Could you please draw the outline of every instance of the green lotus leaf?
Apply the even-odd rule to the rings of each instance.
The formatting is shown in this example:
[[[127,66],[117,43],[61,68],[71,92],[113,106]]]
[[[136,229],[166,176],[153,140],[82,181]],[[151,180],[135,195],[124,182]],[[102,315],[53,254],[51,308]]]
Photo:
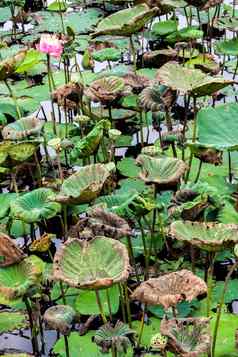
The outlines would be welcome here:
[[[185,172],[187,168],[186,164],[182,160],[174,158],[164,157],[162,158],[152,157],[142,154],[137,157],[137,162],[141,167],[141,171],[140,176],[145,182],[150,183],[156,183],[157,185],[166,186],[176,185],[180,180],[182,176]]]
[[[198,112],[197,119],[197,141],[193,144],[189,141],[189,145],[201,146],[207,148],[213,148],[219,150],[237,150],[238,146],[238,124],[236,118],[238,114],[238,105],[234,103],[229,103],[224,105],[220,105],[215,108],[209,107],[203,109]]]
[[[105,288],[117,283],[127,280],[129,273],[129,259],[127,250],[125,245],[111,238],[99,237],[89,242],[76,239],[71,239],[62,245],[56,253],[54,260],[54,279],[62,281],[66,283],[70,286],[82,289],[96,289]]]
[[[217,41],[215,45],[215,49],[216,53],[221,54],[234,56],[238,56],[238,39],[236,38],[233,39],[221,41]]]
[[[108,48],[102,49],[98,51],[93,52],[92,56],[94,60],[99,62],[110,61],[114,62],[120,60],[122,52],[120,49],[118,49],[111,47],[113,48]]]
[[[12,144],[11,145],[8,150],[8,154],[11,160],[17,164],[18,163],[20,163],[30,159],[36,151],[38,146],[37,143],[23,142],[22,143]]]
[[[227,247],[233,247],[238,241],[238,224],[226,224],[210,222],[208,223],[202,222],[180,221],[176,221],[171,224],[170,229],[170,233],[173,238],[190,244],[198,247],[201,249],[208,251],[220,251]]]
[[[44,121],[38,119],[34,117],[25,117],[27,118],[22,118],[4,127],[2,131],[2,135],[5,140],[20,140],[33,135],[39,135],[44,124]]]
[[[75,159],[87,157],[95,153],[103,137],[104,132],[110,128],[111,127],[111,123],[109,121],[105,120],[100,120],[94,127],[85,137],[78,141],[77,142],[74,147],[70,152],[70,156],[72,160],[76,160]]]
[[[194,26],[189,26],[191,27],[187,27],[174,32],[166,36],[166,39],[167,41],[172,43],[177,42],[187,41],[199,39],[203,37],[203,31],[199,30],[198,27]]]
[[[93,33],[93,37],[101,35],[111,35],[126,36],[130,36],[135,33],[142,29],[146,23],[156,15],[158,9],[156,8],[151,9],[145,4],[141,4],[134,7],[118,11],[100,21],[96,29],[95,33]]]
[[[217,63],[216,62],[213,56],[209,54],[200,54],[196,57],[191,59],[185,63],[185,67],[188,68],[196,68],[201,70],[206,73],[209,72],[213,74],[217,74],[220,70],[220,65]]]
[[[0,267],[0,294],[5,298],[9,300],[15,300],[22,297],[26,296],[30,296],[34,291],[34,290],[40,283],[43,270],[43,263],[40,259],[35,256],[30,256],[18,263],[7,267]]]
[[[72,307],[68,305],[57,305],[49,308],[45,311],[44,316],[44,320],[50,328],[58,331],[62,334],[67,336],[70,332],[71,328],[71,326],[75,317],[76,313]]]
[[[160,326],[161,334],[167,337],[168,339],[167,347],[169,351],[177,354],[183,356],[190,356],[197,357],[209,353],[211,347],[210,318],[187,318],[185,319],[169,319],[171,320],[163,319]]]
[[[56,201],[61,202],[73,203],[75,204],[92,202],[90,201],[94,200],[98,196],[101,191],[106,180],[110,177],[111,173],[114,169],[115,165],[111,163],[105,165],[103,164],[94,164],[82,167],[78,172],[72,175],[67,179],[63,183],[60,192],[56,197]]]
[[[15,200],[17,196],[17,194],[15,193],[3,193],[1,194],[0,195],[0,219],[2,219],[8,215],[10,210],[10,202]]]
[[[151,30],[154,35],[159,36],[165,36],[177,30],[177,21],[172,20],[169,20],[165,21],[161,21],[154,23]]]
[[[39,222],[42,220],[51,218],[58,214],[61,210],[61,205],[56,202],[51,202],[55,195],[51,189],[43,188],[39,188],[25,194],[17,199],[13,202],[11,202],[11,216],[15,218],[15,219],[19,219],[27,223],[32,223]]]
[[[27,319],[25,315],[23,313],[19,312],[6,312],[2,311],[1,313],[0,311],[0,334],[16,330],[24,328],[28,327],[27,326]]]
[[[157,79],[163,84],[169,87],[174,90],[178,90],[182,94],[189,94],[192,96],[199,97],[209,95],[233,83],[233,81],[224,79],[223,77],[212,77],[204,73],[198,69],[189,69],[184,67],[180,65],[176,62],[168,62],[159,69],[157,73]]]

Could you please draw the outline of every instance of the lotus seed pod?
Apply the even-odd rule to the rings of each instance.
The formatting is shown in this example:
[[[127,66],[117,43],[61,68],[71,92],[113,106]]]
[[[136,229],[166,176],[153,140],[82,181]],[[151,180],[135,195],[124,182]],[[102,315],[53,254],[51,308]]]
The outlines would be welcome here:
[[[53,306],[47,309],[44,315],[44,320],[51,329],[53,329],[58,330],[61,334],[65,335],[69,335],[74,318],[76,314],[73,308],[67,305],[56,305],[58,306]]]

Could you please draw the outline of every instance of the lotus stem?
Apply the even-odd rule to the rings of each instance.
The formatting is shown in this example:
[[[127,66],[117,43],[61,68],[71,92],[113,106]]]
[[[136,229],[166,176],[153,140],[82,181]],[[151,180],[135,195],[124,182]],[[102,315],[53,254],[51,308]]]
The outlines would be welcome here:
[[[117,357],[117,351],[116,347],[114,343],[112,343],[111,351],[112,353],[112,357]]]
[[[4,82],[9,92],[9,94],[13,101],[15,105],[18,118],[19,120],[21,117],[21,112],[18,104],[17,101],[16,97],[13,92],[11,88],[11,87],[7,81],[7,79],[5,79]]]
[[[213,284],[213,276],[214,262],[216,253],[212,252],[208,252],[208,256],[209,266],[207,273],[207,317],[211,316],[210,315],[211,305],[212,292]]]
[[[51,72],[50,55],[47,54],[47,63],[48,77],[48,81],[49,89],[51,97],[51,103],[52,113],[53,131],[56,136],[57,135],[56,130],[56,120],[55,116],[54,105],[52,99],[53,85],[54,87],[53,78]]]
[[[192,140],[193,144],[196,140],[197,126],[196,116],[197,110],[196,102],[196,98],[194,95],[193,100],[194,116],[193,133]],[[193,153],[191,151],[189,161],[187,175],[186,174],[185,184],[188,181],[191,168],[192,164],[193,157]]]
[[[31,339],[33,352],[34,356],[39,356],[39,348],[38,341],[37,337],[35,333],[35,329],[33,317],[32,311],[31,304],[26,296],[23,299],[23,301],[25,304],[29,319],[30,328],[31,334]]]
[[[223,305],[224,305],[225,295],[228,288],[228,284],[233,273],[238,267],[238,261],[236,261],[231,268],[227,275],[225,280],[224,285],[221,296],[218,308],[216,315],[216,319],[213,336],[212,349],[212,357],[215,357],[215,352],[217,337],[219,327],[221,316]]]
[[[38,173],[39,177],[39,182],[41,186],[42,179],[42,175],[41,168],[37,155],[36,151],[34,154],[34,156],[35,160]]]
[[[139,114],[140,116],[140,138],[141,146],[143,149],[144,145],[144,140],[143,127],[143,123],[142,112],[141,110]]]
[[[236,65],[235,70],[233,76],[233,81],[235,78],[237,73],[238,67],[238,56],[236,60]]]
[[[69,347],[68,338],[65,334],[64,336],[65,348],[66,357],[70,357]]]
[[[229,183],[232,183],[232,175],[231,160],[231,153],[232,152],[228,151],[228,159],[229,173]]]
[[[109,313],[110,321],[112,321],[112,311],[110,298],[109,291],[110,290],[106,289],[106,294],[108,309]]]
[[[130,303],[128,293],[128,289],[126,281],[123,285],[124,287],[125,297],[126,307],[128,320],[128,324],[131,329],[132,327],[132,323],[131,314]]]
[[[131,241],[131,237],[129,236],[127,236],[127,239],[128,251],[131,263],[135,271],[136,278],[137,282],[140,282],[139,275],[137,269],[136,263],[133,251],[133,249]]]
[[[141,234],[143,245],[144,251],[145,263],[144,280],[147,280],[148,278],[149,265],[149,261],[148,250],[146,245],[145,234],[143,226],[141,223],[140,219],[139,218],[138,223],[140,228]]]
[[[68,229],[67,214],[67,205],[65,204],[63,204],[63,209],[64,225],[64,237],[66,241],[67,238]]]
[[[67,305],[67,303],[65,295],[64,286],[63,288],[63,284],[61,281],[59,282],[62,298],[63,304],[66,305]]]
[[[100,313],[103,323],[106,324],[107,322],[107,320],[104,312],[102,303],[101,302],[99,291],[96,288],[95,290],[96,300]]]
[[[199,179],[201,173],[202,165],[202,160],[200,160],[198,170],[194,183],[197,183]]]
[[[59,6],[59,12],[61,20],[62,30],[62,31],[65,35],[65,29],[63,15],[62,11],[61,4],[60,0],[57,0],[57,2]]]
[[[120,300],[121,304],[122,316],[123,322],[125,323],[127,322],[126,317],[125,304],[125,300],[123,290],[123,286],[120,284],[118,284],[119,289],[120,293]]]
[[[140,346],[143,333],[144,327],[144,323],[145,317],[146,307],[147,307],[145,303],[143,310],[142,315],[142,316],[141,320],[139,333],[138,337],[137,346],[138,347]]]
[[[136,57],[136,52],[133,41],[133,37],[131,35],[130,38],[130,47],[132,55],[133,61],[133,66],[135,73],[137,68]]]

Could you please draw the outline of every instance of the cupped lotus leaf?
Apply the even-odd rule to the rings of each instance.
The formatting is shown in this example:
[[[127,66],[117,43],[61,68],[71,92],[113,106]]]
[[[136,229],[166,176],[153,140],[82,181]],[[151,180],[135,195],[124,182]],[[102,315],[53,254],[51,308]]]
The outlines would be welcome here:
[[[238,39],[236,38],[233,39],[221,41],[217,41],[215,45],[215,49],[216,53],[221,54],[234,56],[238,56]]]
[[[193,318],[179,319],[174,319],[169,319],[171,320],[163,319],[160,326],[161,334],[167,337],[168,341],[167,346],[168,350],[180,356],[187,357],[198,357],[204,354],[208,354],[210,351],[211,345],[210,322],[210,318]]]
[[[0,267],[0,294],[4,297],[9,300],[15,300],[22,297],[26,296],[30,296],[34,290],[40,283],[42,275],[43,269],[43,264],[41,260],[35,256],[30,256],[18,263],[7,267]]]
[[[209,223],[201,222],[180,221],[176,221],[171,224],[170,229],[170,233],[173,238],[190,244],[198,247],[201,249],[208,251],[220,251],[227,247],[231,247],[235,245],[238,241],[238,224],[226,224],[210,222]]]
[[[112,163],[107,164],[94,164],[82,167],[78,172],[72,175],[67,179],[63,183],[60,192],[56,197],[56,201],[61,202],[73,203],[77,204],[82,203],[86,203],[90,202],[96,198],[100,193],[106,180],[110,177],[111,173],[114,169],[115,165]]]
[[[122,52],[121,50],[111,47],[107,48],[105,48],[98,51],[94,51],[92,54],[92,56],[94,60],[99,62],[110,61],[114,62],[120,60]]]
[[[107,120],[100,120],[88,134],[83,138],[76,143],[74,147],[70,152],[70,156],[72,160],[76,160],[75,159],[87,157],[95,153],[103,137],[104,132],[111,128],[111,123]]]
[[[25,58],[27,53],[27,49],[25,48],[19,51],[14,55],[13,56],[2,61],[0,61],[0,81],[5,80],[14,73],[19,65],[23,62]]]
[[[50,307],[46,310],[43,317],[49,328],[59,331],[60,333],[64,335],[68,335],[70,332],[72,323],[73,323],[76,313],[72,307],[68,305],[58,305]]]
[[[217,91],[225,87],[234,83],[232,80],[227,80],[222,77],[212,77],[204,73],[198,69],[189,69],[184,67],[176,62],[168,62],[160,68],[157,72],[157,79],[163,84],[171,88],[171,89],[179,91],[182,94],[189,94],[192,96],[199,97],[212,94]]]
[[[152,305],[162,305],[166,309],[172,306],[176,306],[180,302],[184,300],[190,302],[195,298],[206,293],[207,289],[206,283],[200,278],[195,275],[191,272],[187,270],[183,269],[183,270],[170,273],[162,276],[158,278],[153,278],[146,281],[140,284],[134,291],[131,296],[131,299],[140,301],[147,304]]]
[[[95,33],[93,33],[93,37],[101,35],[111,35],[126,36],[130,36],[135,33],[142,29],[147,22],[155,16],[158,10],[159,9],[155,8],[150,9],[146,4],[141,4],[134,7],[118,11],[100,21],[96,29]]]
[[[14,123],[9,124],[3,128],[2,133],[3,138],[6,140],[20,140],[33,135],[39,135],[44,124],[44,121],[41,120],[34,117],[26,117],[15,121]]]
[[[73,82],[69,82],[69,83],[63,85],[59,87],[52,93],[52,97],[53,101],[57,102],[59,106],[63,107],[64,108],[75,110],[78,106],[82,97],[83,93],[83,85],[80,83]]]
[[[141,171],[140,176],[145,182],[150,183],[155,183],[162,186],[172,186],[178,183],[185,172],[187,168],[186,164],[182,160],[174,158],[164,157],[160,158],[148,156],[149,155],[140,154],[137,158],[137,162],[141,167]]]
[[[224,15],[222,16],[221,16],[215,20],[214,27],[219,29],[220,30],[228,30],[234,32],[238,31],[238,21],[237,17],[232,17],[228,15]]]
[[[96,102],[100,102],[103,104],[107,104],[112,102],[118,98],[122,96],[125,85],[123,79],[115,76],[111,76],[107,77],[104,77],[100,79],[98,79],[91,83],[90,87],[85,90],[85,95],[89,97],[92,101]]]
[[[12,265],[17,263],[24,259],[25,255],[22,250],[18,247],[10,237],[0,232],[0,267],[2,267]]]
[[[163,110],[164,107],[169,108],[172,104],[176,98],[176,96],[174,92],[169,88],[156,82],[149,86],[144,89],[141,93],[139,97],[140,104],[145,110],[154,112]]]
[[[16,330],[17,330],[28,327],[27,326],[27,319],[25,315],[23,313],[19,312],[13,312],[3,311],[1,312],[0,313],[0,335],[3,333],[10,332]]]
[[[27,223],[32,223],[39,222],[45,219],[49,219],[57,215],[61,210],[61,204],[52,201],[55,196],[54,192],[50,189],[46,188],[39,188],[27,193],[22,196],[18,198],[13,202],[11,202],[11,214],[15,219],[19,219]]]
[[[54,279],[62,281],[66,283],[70,286],[82,289],[97,289],[109,287],[116,283],[126,281],[128,277],[130,267],[128,253],[125,245],[113,239],[103,237],[99,237],[89,242],[76,239],[71,239],[62,245],[56,253],[54,260]]]
[[[219,150],[237,150],[238,146],[238,124],[236,118],[238,114],[238,105],[234,103],[229,103],[224,105],[220,105],[215,108],[209,107],[200,110],[197,115],[197,139],[194,144],[195,146],[199,145],[205,148],[213,148]],[[190,141],[189,145],[193,145]]]
[[[123,76],[124,81],[126,86],[129,86],[132,90],[133,93],[137,94],[141,92],[145,87],[149,85],[150,81],[149,80],[146,76],[141,75],[131,72],[130,72]]]
[[[94,337],[94,341],[97,345],[101,347],[103,353],[108,352],[111,348],[115,348],[120,353],[126,353],[128,348],[131,344],[133,339],[133,335],[137,332],[131,329],[127,325],[122,322],[118,320],[114,326],[110,322],[100,327],[96,332]]]

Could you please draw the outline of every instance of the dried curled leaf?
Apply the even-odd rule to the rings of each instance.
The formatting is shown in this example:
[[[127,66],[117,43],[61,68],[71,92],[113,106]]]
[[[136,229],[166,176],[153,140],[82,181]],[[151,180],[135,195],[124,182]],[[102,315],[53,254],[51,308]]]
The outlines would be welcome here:
[[[187,270],[183,269],[183,270],[167,274],[160,277],[147,280],[137,287],[131,296],[132,300],[138,300],[144,303],[152,305],[162,305],[166,309],[172,306],[176,306],[178,302],[185,300],[187,301],[191,301],[198,296],[206,293],[207,289],[206,283],[200,278],[195,275],[191,272]]]
[[[61,86],[54,91],[52,95],[52,99],[56,102],[58,103],[58,105],[64,108],[72,109],[76,109],[78,106],[80,102],[80,100],[83,94],[83,88],[82,84],[73,82],[71,82]]]
[[[204,353],[209,353],[211,346],[210,319],[208,318],[189,318],[185,319],[180,319],[162,320],[160,327],[161,334],[168,338],[168,342],[167,344],[169,351],[173,352],[182,357],[196,357],[200,356]]]
[[[18,247],[10,237],[0,232],[0,267],[9,266],[19,262],[25,257],[25,255],[22,250]]]

